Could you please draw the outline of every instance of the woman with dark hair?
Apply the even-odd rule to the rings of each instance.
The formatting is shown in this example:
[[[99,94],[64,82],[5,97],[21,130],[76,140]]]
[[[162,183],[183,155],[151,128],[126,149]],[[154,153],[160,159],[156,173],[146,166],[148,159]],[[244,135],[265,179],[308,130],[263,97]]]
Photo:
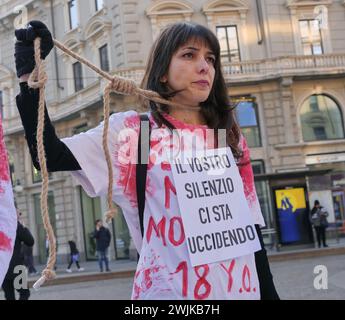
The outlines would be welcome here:
[[[214,34],[204,26],[180,21],[165,28],[153,45],[141,88],[156,91],[163,97],[172,101],[174,106],[142,101],[142,106],[149,106],[150,151],[142,195],[137,194],[136,164],[140,126],[140,115],[135,111],[116,113],[110,117],[108,142],[114,170],[113,200],[121,207],[140,257],[134,281],[132,299],[278,299],[272,278],[259,226],[264,224],[255,189],[248,147],[235,121],[221,69],[219,43]],[[235,187],[241,190],[244,199],[235,212],[230,210],[229,198],[233,189],[232,180],[216,179],[207,186],[203,181],[201,192],[197,183],[190,184],[188,194],[198,202],[213,201],[216,196],[226,202],[222,212],[217,211],[220,207],[214,209],[213,218],[223,223],[210,223],[211,229],[221,225],[231,228],[229,221],[236,214],[252,221],[253,229],[248,224],[247,237],[257,244],[246,245],[236,253],[228,254],[234,248],[228,248],[218,257],[208,258],[213,254],[217,256],[217,245],[238,247],[244,236],[244,229],[237,228],[238,238],[233,234],[218,233],[206,234],[201,245],[200,236],[194,243],[194,248],[205,252],[197,256],[202,260],[206,258],[206,263],[192,263],[190,231],[185,222],[195,218],[188,217],[188,212],[195,210],[195,206],[185,207],[178,197],[182,189],[176,179],[176,170],[170,161],[169,154],[179,151],[213,150],[225,145],[231,154],[211,163],[204,157],[202,165],[196,162],[196,168],[200,168],[205,178],[211,169],[234,167],[240,180]],[[107,194],[107,167],[102,148],[102,124],[84,133],[62,140],[58,139],[46,112],[45,141],[48,171],[69,170],[90,196],[101,196]],[[42,58],[46,57],[53,45],[50,33],[43,23],[35,21],[26,29],[17,30],[16,57],[17,74],[20,79],[21,91],[17,98],[17,105],[21,116],[34,165],[38,168],[35,132],[37,121],[38,92],[28,88],[26,81],[33,66],[32,40],[39,35],[42,39]],[[143,194],[145,206],[142,225],[137,212],[143,210],[139,199]],[[237,160],[233,166],[228,158]],[[199,211],[200,221],[205,218]],[[224,136],[216,134],[225,132]]]
[[[155,91],[165,98],[170,98],[184,105],[188,105],[187,101],[191,99],[190,105],[200,107],[195,109],[188,109],[184,108],[174,109],[164,105],[159,106],[154,102],[150,102],[151,113],[156,123],[160,126],[163,124],[174,130],[173,124],[163,115],[169,114],[175,118],[193,122],[197,125],[204,124],[211,129],[227,129],[227,141],[235,156],[240,158],[241,154],[239,145],[240,135],[240,130],[234,118],[234,112],[229,108],[230,102],[225,82],[222,73],[220,58],[220,47],[216,36],[208,29],[201,25],[180,22],[170,26],[163,31],[155,42],[151,50],[148,63],[141,87]],[[200,76],[192,74],[186,68],[190,63],[184,64],[183,61],[193,61],[200,47],[208,48],[205,58],[205,70],[200,66],[201,78],[212,77],[212,81],[204,86],[202,82],[198,84]],[[166,77],[169,71],[169,79]]]

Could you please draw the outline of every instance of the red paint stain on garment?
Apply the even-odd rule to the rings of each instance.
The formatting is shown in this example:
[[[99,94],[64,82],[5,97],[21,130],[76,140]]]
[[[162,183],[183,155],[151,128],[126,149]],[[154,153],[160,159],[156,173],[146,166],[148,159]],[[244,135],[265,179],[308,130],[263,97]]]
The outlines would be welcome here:
[[[161,169],[164,171],[171,171],[171,166],[170,164],[166,162],[162,162],[161,165]]]
[[[123,141],[114,149],[119,150],[120,144],[123,143],[128,143],[128,149],[126,150],[126,154],[124,158],[129,160],[125,163],[122,161],[118,161],[120,156],[118,153],[114,156],[117,157],[115,162],[118,163],[119,168],[115,168],[119,173],[119,177],[116,182],[118,186],[122,188],[125,196],[130,202],[133,207],[137,207],[136,177],[136,156],[132,157],[131,155],[136,155],[137,153],[138,141],[131,139],[128,137],[127,141]],[[125,127],[135,130],[138,134],[139,130],[139,115],[134,115],[129,117],[125,121]],[[147,178],[146,185],[146,192],[152,196],[154,192],[154,188],[148,176]]]
[[[163,280],[160,273],[162,270],[166,269],[166,267],[158,264],[159,256],[156,255],[152,249],[151,251],[152,255],[149,257],[144,257],[144,265],[147,265],[147,267],[141,269],[136,272],[134,282],[134,294],[133,299],[138,300],[140,297],[140,295],[153,287],[157,287],[157,283]],[[170,291],[170,289],[159,289],[162,291]],[[146,262],[148,259],[148,263]]]
[[[0,251],[9,251],[9,253],[12,249],[11,240],[6,234],[1,231],[0,232]]]
[[[250,204],[254,203],[256,198],[254,179],[254,177],[252,167],[250,161],[250,155],[248,147],[245,139],[242,136],[241,141],[241,148],[243,153],[243,157],[241,159],[240,163],[238,164],[239,170],[243,183],[244,190],[245,196],[249,203]]]
[[[8,163],[7,153],[5,147],[3,133],[1,116],[0,118],[0,193],[2,193],[5,191],[4,190],[1,185],[1,182],[8,182],[10,178],[9,176]]]
[[[136,165],[134,164],[122,165],[120,163],[119,169],[120,173],[119,171],[120,176],[117,182],[118,185],[123,188],[124,195],[125,195],[130,202],[133,208],[138,206],[137,202],[136,181]],[[153,196],[155,189],[149,177],[147,177],[146,184],[146,193],[151,196]]]

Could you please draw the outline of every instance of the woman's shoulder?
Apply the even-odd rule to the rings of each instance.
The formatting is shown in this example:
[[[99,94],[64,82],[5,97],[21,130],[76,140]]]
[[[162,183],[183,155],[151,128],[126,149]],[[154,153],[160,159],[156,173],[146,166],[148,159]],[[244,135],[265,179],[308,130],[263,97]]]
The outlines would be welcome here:
[[[137,111],[133,110],[125,110],[127,111],[116,112],[111,114],[109,119],[111,123],[112,122],[123,122],[123,121],[128,125],[132,125],[139,121],[139,114]]]
[[[109,120],[111,128],[132,129],[138,131],[140,126],[140,119],[141,115],[146,115],[150,123],[151,128],[155,128],[156,124],[151,113],[152,112],[143,112],[139,113],[138,111],[134,110],[128,110],[126,111],[114,113],[110,116]]]
[[[123,111],[114,113],[110,115],[109,120],[109,126],[111,130],[118,131],[125,129],[135,129],[139,127],[139,123],[140,119],[139,114],[137,111],[133,110],[129,110],[127,111]]]

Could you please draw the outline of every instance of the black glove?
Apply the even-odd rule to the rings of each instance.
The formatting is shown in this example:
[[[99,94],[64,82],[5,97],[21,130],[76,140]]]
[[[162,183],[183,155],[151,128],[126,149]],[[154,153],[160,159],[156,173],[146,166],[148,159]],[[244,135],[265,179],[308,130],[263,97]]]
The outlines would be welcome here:
[[[41,58],[45,59],[54,46],[54,43],[50,32],[44,23],[35,20],[30,22],[27,26],[27,28],[15,30],[15,35],[17,40],[15,44],[15,61],[17,74],[18,78],[24,74],[31,73],[34,68],[35,64],[34,55],[34,46],[33,42],[36,37],[41,37]]]

